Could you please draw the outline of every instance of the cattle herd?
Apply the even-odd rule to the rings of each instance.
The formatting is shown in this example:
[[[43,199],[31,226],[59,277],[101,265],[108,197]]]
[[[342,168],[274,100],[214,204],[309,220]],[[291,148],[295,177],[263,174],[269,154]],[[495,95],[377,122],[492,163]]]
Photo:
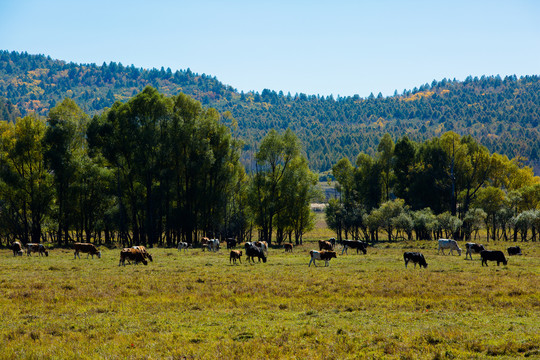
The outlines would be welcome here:
[[[324,261],[327,267],[332,258],[337,258],[335,248],[337,243],[342,246],[341,255],[346,254],[349,248],[356,249],[357,255],[360,250],[363,254],[367,253],[368,243],[357,240],[344,240],[338,241],[334,238],[318,241],[319,249],[309,251],[310,259],[308,267],[313,263],[316,267],[316,261]],[[231,249],[229,260],[230,264],[236,264],[241,261],[242,256],[246,257],[248,263],[255,263],[255,258],[266,263],[268,256],[268,244],[264,241],[244,242],[244,251],[232,249],[238,245],[236,240],[228,237],[225,241],[227,245],[227,249]],[[466,250],[465,259],[472,259],[472,254],[479,254],[482,266],[488,266],[488,261],[493,261],[506,266],[508,262],[503,252],[499,250],[486,250],[483,245],[474,243],[466,243]],[[120,258],[119,265],[125,266],[125,262],[136,264],[141,263],[146,264],[154,259],[144,246],[134,246],[130,248],[123,248],[120,252]],[[101,258],[101,253],[93,243],[74,243],[74,259],[80,258],[80,252],[85,253],[89,256]],[[403,257],[406,267],[411,261],[416,269],[417,264],[421,267],[427,268],[428,264],[423,254],[418,252],[404,252]],[[438,239],[438,253],[445,255],[445,250],[448,250],[451,256],[455,250],[460,256],[462,251],[454,239]],[[34,252],[47,257],[49,253],[43,244],[33,243],[27,243],[26,252],[29,257]],[[203,251],[207,249],[212,252],[217,252],[220,248],[220,240],[203,237],[201,243]],[[23,245],[18,241],[14,241],[11,246],[14,256],[20,256],[24,254]],[[523,255],[519,246],[513,246],[506,249],[509,256]],[[186,252],[192,245],[185,242],[179,242],[177,250]],[[285,252],[292,252],[294,245],[286,242],[283,246]]]

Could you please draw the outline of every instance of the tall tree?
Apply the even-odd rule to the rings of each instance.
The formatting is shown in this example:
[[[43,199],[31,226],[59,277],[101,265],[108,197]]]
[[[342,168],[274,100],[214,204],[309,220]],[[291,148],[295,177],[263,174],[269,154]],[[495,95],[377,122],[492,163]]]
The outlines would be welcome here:
[[[288,172],[294,171],[293,161],[300,156],[300,144],[298,139],[294,133],[289,129],[282,134],[272,129],[261,142],[259,149],[255,157],[256,163],[256,170],[252,177],[252,181],[250,187],[250,206],[255,215],[255,220],[260,229],[260,239],[271,243],[275,217],[282,209],[284,205],[282,201],[284,194],[283,195],[280,188],[284,178],[289,177]]]
[[[46,162],[54,177],[54,185],[56,197],[56,202],[57,240],[60,245],[67,245],[71,226],[72,214],[76,213],[76,195],[73,186],[81,169],[81,160],[86,151],[85,136],[88,117],[77,105],[73,100],[66,98],[50,111],[44,139]]]
[[[2,122],[0,138],[0,192],[0,198],[4,200],[4,205],[8,207],[8,213],[12,215],[12,224],[17,231],[21,240],[25,243],[30,242],[40,242],[43,223],[49,212],[51,203],[53,199],[52,178],[45,165],[43,139],[45,132],[45,121],[33,115],[29,115],[17,120],[15,124]]]
[[[392,170],[392,160],[394,153],[395,146],[390,134],[386,133],[381,139],[377,148],[378,154],[378,160],[381,172],[381,177],[383,184],[383,201],[389,201],[391,183],[393,175]]]

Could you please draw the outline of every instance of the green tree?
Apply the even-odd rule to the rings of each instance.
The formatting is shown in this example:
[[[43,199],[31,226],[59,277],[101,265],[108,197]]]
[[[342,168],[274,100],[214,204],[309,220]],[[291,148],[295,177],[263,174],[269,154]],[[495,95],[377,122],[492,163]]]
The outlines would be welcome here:
[[[271,130],[262,141],[255,157],[256,163],[256,170],[253,176],[249,191],[250,195],[250,207],[255,215],[255,222],[260,228],[260,239],[271,243],[275,217],[282,209],[284,205],[282,201],[284,194],[281,193],[280,186],[284,178],[288,178],[290,171],[294,171],[293,161],[300,156],[300,144],[298,138],[289,128],[283,134],[279,134],[276,130]]]
[[[503,207],[506,200],[506,195],[502,189],[490,186],[481,189],[475,201],[474,206],[483,209],[487,215],[485,220],[486,224],[486,238],[488,241],[491,233],[491,239],[496,240],[496,234],[498,226],[496,214]]]
[[[66,98],[49,112],[48,125],[45,132],[44,141],[46,162],[53,175],[56,200],[56,212],[55,216],[57,223],[57,241],[59,245],[68,245],[69,233],[71,226],[70,220],[74,220],[72,215],[77,211],[76,205],[77,201],[73,186],[80,174],[81,168],[81,160],[87,148],[85,142],[86,126],[89,118],[77,105],[73,100]]]
[[[33,115],[29,115],[17,120],[15,124],[3,122],[0,128],[0,197],[4,202],[4,212],[11,217],[12,228],[23,243],[31,242],[40,242],[42,233],[42,226],[49,212],[51,203],[53,199],[52,177],[45,166],[43,140],[45,132],[45,122]]]
[[[385,201],[389,200],[390,192],[390,188],[393,176],[392,169],[392,159],[394,155],[395,146],[390,134],[386,133],[381,139],[377,148],[378,154],[378,162],[380,167],[381,173],[381,178],[383,185],[383,192],[382,199]]]

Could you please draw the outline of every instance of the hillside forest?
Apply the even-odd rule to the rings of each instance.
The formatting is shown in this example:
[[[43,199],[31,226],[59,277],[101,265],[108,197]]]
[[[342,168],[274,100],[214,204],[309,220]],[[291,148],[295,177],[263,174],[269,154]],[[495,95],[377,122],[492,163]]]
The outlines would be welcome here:
[[[117,101],[108,109],[91,117],[73,99],[66,98],[54,106],[44,118],[33,111],[13,121],[0,121],[0,238],[3,244],[16,240],[27,242],[51,242],[64,247],[77,240],[110,245],[174,246],[180,241],[195,242],[202,236],[249,240],[252,236],[270,243],[288,241],[301,242],[304,233],[313,227],[314,216],[309,203],[321,199],[317,176],[310,168],[300,140],[291,129],[267,131],[254,153],[252,164],[247,167],[240,161],[245,145],[226,124],[235,122],[230,112],[207,107],[184,93],[168,96],[149,86],[125,102]],[[390,134],[383,134],[373,156],[359,152],[353,164],[345,157],[333,164],[332,173],[339,196],[331,201],[326,211],[327,222],[339,237],[363,238],[370,241],[379,241],[379,234],[389,240],[415,237],[425,239],[443,235],[469,239],[484,225],[492,239],[507,238],[536,241],[540,218],[540,179],[518,159],[491,152],[471,136],[461,136],[453,131],[422,142],[411,141],[405,134],[394,143]]]
[[[404,136],[418,144],[451,131],[461,136],[470,135],[491,152],[518,159],[539,173],[540,122],[540,80],[538,76],[495,76],[469,77],[462,81],[444,79],[420,85],[411,90],[395,91],[393,96],[371,95],[366,98],[357,96],[340,97],[285,93],[271,90],[240,92],[209,75],[193,73],[190,69],[174,72],[170,69],[143,69],[112,62],[100,65],[68,63],[45,56],[0,50],[0,119],[12,121],[17,117],[33,113],[39,116],[45,116],[66,97],[73,99],[89,116],[98,115],[118,101],[124,103],[139,93],[147,86],[151,86],[166,96],[175,96],[181,92],[201,102],[202,106],[214,108],[221,113],[231,113],[224,123],[232,132],[233,138],[242,140],[241,162],[251,168],[255,166],[255,155],[258,145],[271,128],[280,132],[291,129],[303,144],[303,152],[312,171],[327,172],[343,157],[354,163],[360,152],[375,157],[380,138],[388,133],[395,142]]]

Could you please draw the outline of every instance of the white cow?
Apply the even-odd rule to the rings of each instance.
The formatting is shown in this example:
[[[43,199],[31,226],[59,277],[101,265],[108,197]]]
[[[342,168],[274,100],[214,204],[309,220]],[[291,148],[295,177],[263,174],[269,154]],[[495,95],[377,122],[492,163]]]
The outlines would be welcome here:
[[[444,249],[450,249],[450,254],[453,255],[453,250],[456,250],[458,253],[460,257],[461,253],[461,248],[460,248],[455,240],[447,239],[439,239],[438,242],[438,253],[442,250],[443,255],[445,255],[444,253]]]
[[[220,248],[220,244],[219,239],[210,239],[208,242],[207,247],[208,245],[208,250],[211,251],[217,252]]]

